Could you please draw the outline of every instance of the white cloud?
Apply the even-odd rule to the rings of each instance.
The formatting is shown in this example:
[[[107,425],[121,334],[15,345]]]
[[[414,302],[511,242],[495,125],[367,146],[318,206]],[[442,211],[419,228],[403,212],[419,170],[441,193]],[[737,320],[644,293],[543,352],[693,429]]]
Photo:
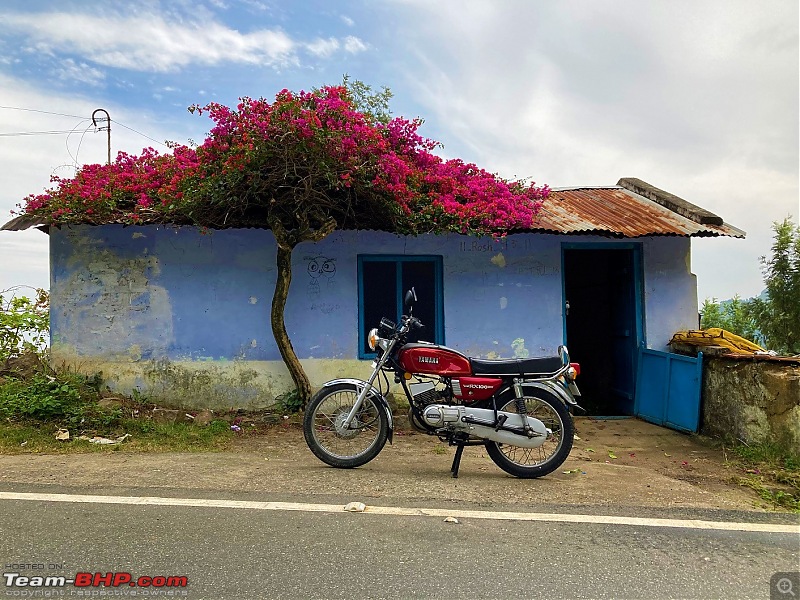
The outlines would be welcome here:
[[[295,63],[297,44],[284,32],[278,28],[257,30],[250,33],[242,33],[217,22],[170,20],[162,14],[101,15],[51,12],[32,14],[0,14],[0,22],[8,28],[23,32],[32,37],[39,52],[51,53],[55,51],[75,53],[98,64],[137,71],[170,72],[190,64],[215,65],[228,62],[274,66],[282,66]]]
[[[344,46],[346,51],[352,54],[355,54],[366,50],[367,46],[364,42],[357,37],[353,36],[348,36],[345,38],[345,42]]]
[[[68,12],[22,13],[0,14],[0,22],[7,30],[25,34],[27,38],[25,48],[31,55],[56,57],[61,53],[76,54],[86,61],[109,67],[145,72],[174,72],[191,65],[210,66],[231,63],[279,68],[300,65],[299,51],[305,50],[317,57],[327,58],[341,48],[350,53],[366,50],[366,46],[358,37],[348,36],[342,41],[333,37],[305,42],[295,39],[279,27],[265,28],[242,32],[215,20],[212,13],[202,9],[203,18],[168,15],[155,12],[137,12],[130,8],[128,13],[108,13],[95,14]],[[99,72],[95,70],[88,76],[96,84]],[[64,74],[77,79],[77,68]]]
[[[254,10],[262,12],[266,12],[270,10],[270,8],[268,4],[264,2],[257,0],[242,0],[242,4],[249,7]]]
[[[341,20],[347,25],[347,26],[352,27],[355,25],[355,21],[351,18],[345,15],[340,15]]]
[[[99,86],[104,82],[105,74],[100,70],[90,66],[83,62],[77,63],[72,59],[66,59],[61,61],[58,67],[54,69],[54,73],[58,79],[63,81],[76,82],[92,86]]]
[[[332,37],[327,39],[318,39],[312,42],[306,44],[306,48],[314,55],[325,58],[332,55],[339,49],[340,45],[339,41],[335,38]]]

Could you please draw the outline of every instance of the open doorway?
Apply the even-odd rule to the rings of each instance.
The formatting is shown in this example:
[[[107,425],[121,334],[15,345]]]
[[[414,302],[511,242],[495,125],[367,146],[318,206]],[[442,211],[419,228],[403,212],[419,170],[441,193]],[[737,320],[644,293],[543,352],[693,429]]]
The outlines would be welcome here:
[[[579,380],[582,396],[580,403],[590,415],[607,416],[633,415],[634,409],[637,349],[642,336],[640,296],[637,292],[638,266],[634,248],[599,248],[595,246],[587,249],[565,249],[563,255],[565,303],[565,325],[566,341],[572,360],[581,363],[581,375]]]

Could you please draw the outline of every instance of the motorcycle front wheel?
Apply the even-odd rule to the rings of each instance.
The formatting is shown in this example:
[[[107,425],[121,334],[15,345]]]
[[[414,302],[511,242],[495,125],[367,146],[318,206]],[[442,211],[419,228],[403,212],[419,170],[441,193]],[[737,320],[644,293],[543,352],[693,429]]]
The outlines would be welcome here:
[[[365,464],[377,456],[384,446],[388,437],[389,423],[385,410],[378,400],[367,395],[349,427],[345,427],[344,423],[358,396],[358,391],[353,384],[341,383],[325,387],[313,396],[306,408],[303,423],[304,437],[313,454],[327,464],[339,468],[353,468]]]
[[[573,445],[574,429],[572,418],[566,406],[557,398],[541,390],[535,390],[524,398],[528,415],[541,421],[548,430],[547,438],[541,446],[534,448],[527,448],[488,440],[485,445],[488,454],[495,464],[508,473],[520,478],[534,478],[546,475],[558,468],[567,458]],[[516,401],[511,400],[501,408],[503,412],[517,412]]]

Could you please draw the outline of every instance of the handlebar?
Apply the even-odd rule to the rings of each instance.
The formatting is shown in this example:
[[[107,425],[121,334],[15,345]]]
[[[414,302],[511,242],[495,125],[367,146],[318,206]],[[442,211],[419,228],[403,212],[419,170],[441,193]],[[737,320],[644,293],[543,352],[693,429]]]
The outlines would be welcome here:
[[[402,315],[400,326],[398,327],[386,319],[382,320],[381,325],[386,326],[391,325],[393,330],[393,337],[403,337],[410,333],[415,329],[424,328],[424,324],[414,316]]]
[[[419,328],[423,328],[424,326],[422,322],[415,317],[411,316],[407,320],[406,325],[407,323],[407,331],[411,331],[412,329]]]

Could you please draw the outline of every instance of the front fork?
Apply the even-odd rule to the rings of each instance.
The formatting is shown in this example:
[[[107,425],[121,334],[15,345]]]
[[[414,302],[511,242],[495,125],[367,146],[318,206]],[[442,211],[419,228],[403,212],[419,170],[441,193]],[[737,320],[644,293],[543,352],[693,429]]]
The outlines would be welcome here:
[[[342,425],[344,429],[349,429],[353,421],[361,408],[364,400],[372,388],[374,382],[391,353],[397,340],[392,340],[386,350],[375,363],[374,370],[364,386],[359,392],[358,396]]]

